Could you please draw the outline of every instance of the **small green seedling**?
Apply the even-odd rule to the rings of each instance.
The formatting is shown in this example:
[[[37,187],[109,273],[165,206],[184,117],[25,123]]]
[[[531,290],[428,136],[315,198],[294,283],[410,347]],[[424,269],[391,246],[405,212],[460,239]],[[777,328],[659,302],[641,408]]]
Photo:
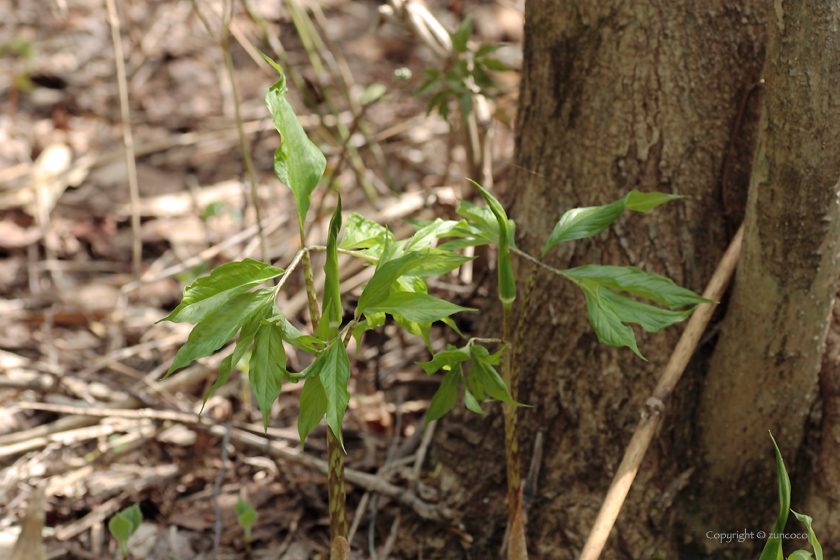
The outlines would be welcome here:
[[[129,553],[128,548],[128,540],[135,532],[142,522],[143,518],[138,504],[135,504],[130,507],[123,510],[115,515],[108,524],[109,530],[119,543],[122,557],[127,558]]]
[[[258,514],[251,504],[239,496],[238,500],[235,506],[235,510],[237,517],[238,524],[244,529],[246,543],[250,543],[252,539],[252,527],[258,518]]]
[[[812,527],[812,517],[800,514],[790,509],[791,484],[779,449],[771,433],[771,437],[775,448],[780,509],[778,516],[763,550],[759,560],[783,560],[782,539],[789,512],[793,513],[798,520],[806,525],[808,536],[808,541],[814,550],[813,557],[811,552],[804,550],[797,550],[788,556],[788,560],[823,560],[822,548],[816,537]]]

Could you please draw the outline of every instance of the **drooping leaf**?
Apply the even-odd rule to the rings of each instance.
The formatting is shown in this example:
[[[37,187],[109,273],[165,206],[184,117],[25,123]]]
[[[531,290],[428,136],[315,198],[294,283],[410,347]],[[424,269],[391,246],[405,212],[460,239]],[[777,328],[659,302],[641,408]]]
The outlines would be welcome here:
[[[244,529],[246,543],[252,541],[252,528],[258,517],[258,513],[249,502],[245,501],[240,495],[235,506],[235,510],[237,517],[238,524]]]
[[[600,286],[599,291],[601,298],[609,301],[622,323],[638,323],[646,332],[657,332],[664,328],[684,320],[690,316],[694,309],[693,308],[683,311],[674,311],[660,308],[636,301],[616,293]]]
[[[477,59],[481,59],[504,47],[506,45],[483,45],[476,51],[475,58]]]
[[[326,261],[324,266],[325,280],[322,308],[322,316],[318,328],[319,337],[323,340],[328,341],[336,337],[341,323],[342,315],[341,298],[339,284],[338,256],[337,249],[338,244],[337,239],[342,225],[341,200],[339,196],[336,208],[329,225],[326,255]]]
[[[451,34],[453,50],[458,53],[464,53],[467,49],[467,43],[472,34],[472,20],[471,16],[467,16],[459,25],[455,33]]]
[[[784,532],[785,527],[790,509],[790,481],[787,473],[778,447],[771,433],[771,438],[775,447],[777,471],[777,483],[779,498],[779,513],[771,531],[771,538],[768,539],[762,552],[759,560],[783,560],[782,540],[781,536]]]
[[[450,410],[457,400],[457,393],[458,381],[460,374],[459,367],[447,373],[442,382],[438,390],[432,399],[426,416],[425,427],[431,421],[439,419]]]
[[[466,338],[465,336],[458,327],[456,323],[449,317],[446,317],[441,319],[442,322],[447,325],[451,328],[462,338]]]
[[[806,525],[808,534],[808,542],[813,547],[815,560],[823,560],[823,554],[821,545],[817,539],[812,527],[813,518],[807,515],[797,513],[791,509],[790,510],[798,520]],[[799,552],[808,552],[806,551],[796,551]],[[809,551],[808,554],[810,556]]]
[[[274,162],[274,169],[278,179],[292,190],[296,200],[299,224],[304,224],[310,204],[310,196],[323,175],[326,165],[326,158],[316,145],[310,141],[293,110],[286,98],[288,91],[285,75],[280,67],[271,61],[280,74],[280,80],[269,89],[266,95],[266,104],[273,117],[275,127],[282,137],[282,143],[275,153]]]
[[[475,350],[479,348],[486,351],[483,347],[475,345],[469,347],[474,358],[470,368],[470,378],[475,377],[486,392],[491,398],[504,402],[521,406],[512,399],[510,395],[507,387],[501,377],[480,351]]]
[[[672,309],[702,303],[718,303],[713,301],[705,299],[689,290],[678,286],[670,279],[654,273],[648,273],[631,266],[625,267],[597,265],[587,265],[580,267],[564,270],[564,274],[576,281],[588,280],[609,288],[625,291],[651,300],[666,306]]]
[[[166,317],[157,322],[167,320],[173,322],[198,322],[236,296],[268,280],[283,274],[283,270],[252,259],[246,259],[240,262],[233,262],[222,265],[213,270],[210,276],[198,279],[190,286],[185,289],[181,303]]]
[[[320,422],[326,413],[329,405],[326,393],[320,379],[320,375],[315,375],[307,378],[300,395],[300,410],[298,420],[298,428],[302,449],[304,445],[306,437]],[[322,361],[319,365],[323,365]]]
[[[266,431],[271,407],[279,395],[281,390],[282,381],[286,374],[286,359],[281,332],[276,325],[260,323],[254,339],[254,347],[249,364],[249,380],[263,416]]]
[[[321,350],[324,344],[320,339],[303,333],[291,324],[282,313],[267,320],[267,322],[276,323],[281,332],[284,341],[297,348],[309,353],[316,354]]]
[[[414,335],[420,336],[431,353],[432,349],[430,335],[431,327],[431,323],[421,323],[410,321],[399,314],[391,314],[397,324],[407,332]]]
[[[350,399],[350,394],[347,388],[350,377],[350,366],[346,349],[339,339],[322,353],[324,364],[320,372],[320,379],[327,397],[328,407],[326,412],[327,424],[338,439],[344,450],[343,439],[341,433],[341,428],[344,415]]]
[[[188,365],[195,360],[209,355],[220,348],[253,316],[272,300],[274,293],[274,289],[266,288],[251,292],[243,293],[227,302],[214,312],[207,316],[193,328],[185,345],[180,349],[168,371],[167,376],[179,368]]]
[[[469,370],[467,378],[469,387],[472,393],[477,400],[477,401],[482,402],[486,400],[485,389],[484,390],[483,378],[480,367],[475,367],[475,364],[479,364],[478,360],[475,360]]]
[[[407,320],[419,323],[432,323],[459,311],[477,311],[476,309],[464,308],[441,299],[421,293],[403,292],[394,292],[383,301],[378,304],[368,307],[367,311],[372,313],[383,312],[402,315]]]
[[[541,254],[541,258],[545,256],[551,248],[564,241],[586,238],[596,235],[612,224],[624,209],[646,212],[667,201],[685,197],[678,195],[671,195],[657,192],[643,193],[633,190],[618,201],[606,205],[589,207],[574,208],[565,212],[556,225],[549,238]]]
[[[599,285],[589,280],[585,280],[578,283],[584,292],[587,304],[587,310],[590,322],[600,342],[613,347],[629,347],[641,358],[645,360],[638,349],[634,334],[631,328],[623,324],[618,314],[609,300],[601,297],[601,289]]]
[[[479,403],[470,391],[468,386],[464,385],[465,392],[464,395],[464,399],[466,408],[476,413],[483,415],[487,415],[487,413],[481,408]]]
[[[255,313],[242,327],[234,349],[233,353],[225,358],[220,365],[219,375],[215,383],[206,393],[202,404],[201,413],[208,400],[213,393],[227,382],[233,369],[239,362],[252,343],[262,319],[262,313]]]
[[[469,360],[471,356],[468,348],[456,348],[451,346],[445,351],[437,352],[429,362],[416,362],[416,365],[420,366],[428,375],[432,375],[445,366],[453,366],[459,363]]]

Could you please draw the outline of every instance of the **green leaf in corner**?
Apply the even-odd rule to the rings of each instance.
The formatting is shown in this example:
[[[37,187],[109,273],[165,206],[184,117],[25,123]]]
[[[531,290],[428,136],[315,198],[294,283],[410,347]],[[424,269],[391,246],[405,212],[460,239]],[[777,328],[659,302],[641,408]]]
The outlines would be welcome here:
[[[298,419],[298,428],[302,449],[304,446],[306,437],[320,422],[326,413],[329,405],[326,393],[322,384],[319,376],[315,375],[307,378],[300,395],[300,411]]]
[[[350,394],[347,388],[350,376],[350,366],[346,349],[339,339],[321,354],[318,359],[324,361],[319,376],[327,398],[328,406],[326,413],[327,423],[339,440],[344,450],[343,439],[341,433],[341,428],[345,412],[350,399]]]
[[[285,76],[281,68],[272,62],[280,74],[280,80],[269,89],[266,95],[266,104],[273,117],[275,127],[282,137],[282,143],[275,153],[274,162],[275,173],[280,181],[291,189],[296,199],[299,224],[303,225],[310,205],[310,196],[323,175],[326,165],[326,157],[307,136],[286,97],[288,90]]]
[[[286,357],[280,329],[276,325],[260,323],[254,339],[254,348],[249,365],[249,379],[263,417],[266,431],[271,407],[279,395],[281,390],[282,381],[286,374]]]
[[[565,241],[587,238],[598,234],[612,224],[624,209],[642,212],[646,212],[667,201],[685,197],[680,195],[671,195],[657,192],[643,193],[633,190],[618,201],[606,205],[589,207],[573,208],[564,213],[553,230],[541,254],[541,258],[547,254],[549,250],[558,244]]]
[[[590,280],[585,280],[578,283],[584,292],[587,304],[587,310],[590,322],[597,335],[599,342],[608,346],[617,347],[628,347],[641,358],[646,361],[638,349],[634,334],[631,328],[623,324],[613,305],[607,297],[602,297],[603,288]]]
[[[427,413],[424,428],[431,421],[439,419],[449,411],[455,403],[457,399],[457,394],[458,382],[460,375],[460,367],[459,367],[448,372],[441,383],[438,390],[432,399]]]
[[[339,283],[338,257],[337,248],[337,238],[342,225],[341,200],[339,195],[336,208],[329,225],[326,255],[326,261],[324,266],[325,280],[322,307],[322,316],[318,328],[318,336],[323,340],[328,341],[336,337],[342,320],[342,310]]]
[[[367,312],[373,313],[384,312],[391,314],[398,314],[410,321],[420,323],[432,323],[455,313],[463,311],[477,311],[476,309],[466,308],[453,304],[441,299],[423,293],[401,292],[393,292],[386,299],[378,304],[368,307]]]
[[[808,534],[808,542],[813,547],[815,560],[823,560],[823,555],[822,548],[816,537],[812,527],[813,518],[807,515],[797,513],[791,509],[791,511],[798,520],[806,525]],[[796,551],[799,552],[806,552],[810,558],[810,553],[806,551]]]
[[[239,329],[273,299],[275,291],[269,287],[252,292],[243,293],[227,302],[214,312],[208,315],[194,327],[190,334],[187,342],[178,352],[167,374],[168,375],[177,369],[188,365],[195,360],[209,355],[223,346],[226,342],[232,338]]]
[[[240,262],[232,262],[220,266],[211,272],[210,276],[198,279],[190,286],[186,288],[181,302],[175,310],[159,322],[166,320],[173,322],[198,322],[233,298],[262,283],[283,274],[283,270],[252,259],[246,259]]]
[[[780,537],[784,532],[790,508],[790,481],[779,449],[771,433],[771,438],[775,447],[777,471],[777,482],[779,497],[779,513],[771,531],[775,538],[769,538],[766,543],[759,560],[783,560],[782,540]]]
[[[654,273],[648,273],[630,265],[626,267],[595,265],[586,265],[581,267],[564,270],[564,275],[577,282],[588,280],[605,287],[628,292],[651,300],[666,306],[671,309],[702,303],[718,303],[702,297],[687,289],[678,286],[670,279]]]

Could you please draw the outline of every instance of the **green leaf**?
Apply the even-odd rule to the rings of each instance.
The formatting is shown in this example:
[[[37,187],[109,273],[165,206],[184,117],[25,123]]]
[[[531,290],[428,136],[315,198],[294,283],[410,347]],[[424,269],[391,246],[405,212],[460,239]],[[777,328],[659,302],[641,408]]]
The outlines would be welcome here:
[[[643,193],[633,190],[626,197],[625,209],[640,212],[646,212],[666,202],[686,198],[686,195],[675,195],[657,192]]]
[[[168,371],[167,376],[179,368],[189,365],[192,361],[209,355],[220,348],[253,316],[274,298],[274,289],[266,288],[251,292],[241,294],[227,302],[214,312],[210,314],[194,327],[190,334],[187,342],[178,352]]]
[[[249,379],[262,413],[266,432],[271,406],[280,394],[282,381],[286,374],[286,357],[280,329],[276,325],[260,323],[254,339],[254,348],[249,365]]]
[[[648,193],[643,193],[633,190],[618,201],[601,206],[574,208],[563,214],[551,234],[541,254],[541,258],[545,256],[551,248],[564,241],[586,238],[596,235],[608,227],[619,215],[623,209],[645,212],[667,201],[685,197],[678,195],[670,195],[656,192]]]
[[[356,351],[357,355],[360,348],[363,334],[368,331],[384,325],[385,319],[385,312],[381,313],[365,313],[365,319],[357,323],[356,327],[353,330],[353,337],[356,341]]]
[[[508,389],[501,377],[492,365],[490,365],[478,359],[474,359],[470,368],[470,379],[475,378],[483,389],[490,397],[500,401],[512,404],[521,405],[513,400],[510,396]],[[483,392],[478,390],[474,387],[475,392],[483,396]]]
[[[622,323],[638,323],[646,332],[655,332],[688,318],[694,310],[693,308],[683,311],[673,311],[652,306],[644,303],[638,302],[604,288],[599,288],[599,293],[602,299],[606,299],[612,306]]]
[[[461,331],[456,324],[451,318],[447,317],[441,319],[442,322],[447,325],[451,328],[462,338],[466,338],[464,334]]]
[[[350,377],[350,366],[346,349],[339,339],[338,340],[325,350],[319,358],[323,357],[324,365],[320,372],[320,379],[327,397],[328,405],[326,413],[327,423],[339,440],[344,450],[344,445],[341,430],[343,418],[351,395],[347,389]]]
[[[304,446],[306,437],[320,422],[326,413],[329,405],[326,393],[322,384],[319,376],[315,375],[307,378],[300,395],[300,410],[298,420],[298,428],[302,450]],[[319,363],[323,366],[323,361]]]
[[[458,380],[461,373],[455,368],[445,376],[438,390],[432,399],[426,416],[425,427],[430,422],[439,419],[450,410],[457,400],[457,396]]]
[[[823,560],[823,555],[822,548],[816,537],[812,527],[813,518],[807,515],[797,513],[797,512],[790,510],[799,521],[805,523],[808,533],[808,540],[814,550],[814,555],[816,560]],[[805,551],[796,551],[799,552],[807,552]],[[810,558],[810,553],[808,553],[808,554]]]
[[[280,80],[269,89],[266,95],[266,104],[273,117],[275,127],[282,137],[282,143],[275,153],[274,162],[274,169],[278,179],[292,190],[296,200],[299,224],[303,227],[310,204],[310,196],[323,175],[326,165],[326,159],[322,152],[308,138],[286,97],[288,90],[285,76],[281,68],[272,62],[280,74]]]
[[[118,540],[123,557],[127,558],[129,553],[127,545],[128,540],[135,532],[142,522],[142,514],[137,503],[129,507],[118,513],[110,520],[108,525],[110,533]]]
[[[206,392],[199,415],[200,415],[207,401],[213,393],[227,382],[233,369],[243,356],[250,346],[253,341],[262,318],[260,313],[256,313],[243,325],[236,343],[233,353],[225,358],[221,363],[218,378],[212,387]]]
[[[173,322],[198,322],[236,296],[268,280],[283,274],[283,270],[252,259],[246,259],[240,262],[227,263],[216,268],[209,277],[200,278],[184,290],[184,294],[181,302],[175,310],[159,322],[166,320]]]
[[[812,560],[812,555],[809,551],[803,550],[797,550],[788,556],[788,560]]]
[[[267,320],[267,322],[276,323],[281,332],[283,340],[293,346],[306,352],[314,354],[319,353],[324,345],[323,341],[315,337],[303,333],[291,324],[282,313]]]
[[[413,251],[430,248],[433,241],[437,238],[445,236],[460,226],[464,221],[458,222],[450,220],[443,220],[439,218],[422,226],[416,232],[409,240],[406,246],[406,251]]]
[[[475,58],[477,59],[481,59],[494,52],[502,48],[507,45],[483,45],[476,51]]]
[[[589,280],[585,280],[578,283],[584,292],[587,304],[587,309],[590,322],[600,342],[613,347],[629,347],[641,358],[645,360],[638,349],[634,334],[630,327],[622,324],[621,319],[610,301],[606,298],[601,297],[602,289],[599,285]]]
[[[778,447],[771,433],[771,438],[775,447],[777,471],[777,484],[778,488],[780,509],[775,524],[770,532],[777,537],[768,539],[762,552],[759,560],[779,560],[783,559],[782,540],[780,537],[784,532],[790,508],[790,481],[787,473]]]
[[[410,321],[399,314],[391,314],[397,324],[407,332],[414,335],[420,336],[431,353],[431,342],[430,337],[431,323],[419,323]]]
[[[358,301],[356,315],[357,317],[368,308],[384,301],[389,295],[391,286],[401,276],[411,274],[421,276],[440,274],[453,270],[470,259],[456,254],[435,249],[426,249],[421,251],[413,251],[400,257],[378,265],[373,277],[364,289]]]
[[[249,502],[245,501],[240,495],[236,504],[235,505],[235,511],[237,516],[237,520],[240,526],[244,529],[246,542],[250,542],[252,539],[252,532],[251,530],[258,517],[258,513]]]
[[[500,61],[496,59],[492,59],[488,58],[481,61],[482,65],[494,71],[509,71],[511,70],[507,65]]]
[[[449,90],[442,90],[437,93],[431,98],[427,107],[427,117],[437,105],[439,108],[439,112],[445,121],[448,115],[448,102]]]
[[[495,197],[474,181],[470,180],[479,190],[485,199],[496,220],[499,234],[498,251],[498,290],[499,298],[506,308],[511,306],[516,296],[516,288],[509,251],[509,224],[507,216],[502,206]]]
[[[441,82],[438,78],[429,78],[422,84],[415,94],[418,97],[426,95],[430,93],[439,87]]]
[[[362,249],[384,244],[389,237],[393,240],[393,235],[384,227],[377,223],[367,219],[357,213],[354,212],[346,219],[344,235],[340,247],[344,249]]]
[[[459,311],[478,311],[475,309],[465,308],[423,293],[401,292],[394,292],[379,304],[370,307],[366,310],[373,313],[384,312],[391,314],[398,314],[410,321],[420,323],[432,323]]]
[[[457,349],[451,346],[449,349],[436,353],[430,362],[416,362],[416,365],[420,366],[428,375],[432,375],[442,368],[447,366],[451,367],[462,362],[469,360],[471,356],[469,350],[466,348]]]
[[[468,377],[468,381],[469,387],[477,400],[477,401],[482,402],[486,400],[483,378],[480,365],[478,360],[474,360],[469,370]]]
[[[327,341],[336,337],[342,320],[342,310],[339,283],[339,278],[337,244],[337,238],[342,225],[341,206],[341,199],[339,195],[336,208],[329,225],[326,255],[326,261],[324,266],[325,280],[322,308],[322,316],[318,328],[318,333],[320,338]]]
[[[467,16],[460,24],[454,34],[451,34],[452,43],[454,51],[458,53],[464,53],[467,49],[467,43],[472,35],[472,16]]]
[[[688,289],[677,286],[672,280],[654,273],[647,273],[635,267],[628,267],[593,265],[581,266],[563,271],[565,275],[577,282],[588,280],[606,287],[632,293],[639,296],[644,297],[673,309],[689,305],[693,305],[701,303],[718,303],[701,297]]]
[[[487,415],[487,413],[480,406],[480,404],[472,394],[467,386],[465,384],[464,389],[465,391],[464,396],[465,406],[470,410],[478,414]]]

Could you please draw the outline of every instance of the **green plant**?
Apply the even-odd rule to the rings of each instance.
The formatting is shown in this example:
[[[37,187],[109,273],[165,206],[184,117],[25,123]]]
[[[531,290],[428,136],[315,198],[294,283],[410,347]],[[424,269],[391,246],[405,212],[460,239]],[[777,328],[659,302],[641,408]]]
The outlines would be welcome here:
[[[426,79],[414,95],[419,96],[433,94],[428,105],[427,114],[436,108],[441,116],[446,120],[449,114],[449,101],[456,98],[461,106],[463,115],[467,115],[472,111],[474,95],[478,94],[491,98],[500,89],[490,76],[489,71],[506,71],[510,70],[503,62],[489,56],[504,45],[484,45],[473,51],[468,46],[469,39],[472,35],[472,18],[468,16],[461,23],[456,31],[450,35],[455,56],[449,65],[441,70],[435,69],[428,69],[423,72]]]
[[[109,522],[108,527],[110,532],[119,543],[121,554],[126,559],[129,553],[128,548],[128,540],[135,532],[142,522],[143,518],[138,503],[117,513]]]
[[[258,517],[258,514],[251,504],[239,496],[237,503],[234,505],[238,523],[244,530],[244,535],[246,543],[250,543],[252,539],[252,528]]]
[[[326,416],[329,471],[329,502],[332,558],[349,558],[347,535],[341,426],[349,400],[350,362],[346,347],[351,337],[360,338],[366,331],[383,325],[388,314],[407,332],[420,336],[432,352],[430,334],[432,323],[442,321],[463,337],[449,316],[468,309],[429,295],[426,278],[452,271],[471,259],[455,252],[471,246],[497,245],[498,296],[504,311],[503,338],[469,338],[462,347],[451,346],[420,365],[430,376],[443,368],[447,373],[430,406],[427,422],[443,416],[456,403],[459,385],[463,387],[466,407],[482,415],[481,403],[491,399],[503,402],[511,534],[509,558],[526,558],[516,412],[523,327],[537,270],[542,267],[576,284],[583,290],[591,323],[601,343],[618,347],[627,346],[641,357],[630,322],[652,333],[686,318],[692,311],[676,309],[708,301],[662,277],[636,268],[591,265],[560,271],[540,261],[558,243],[595,236],[611,224],[624,209],[645,212],[680,196],[632,191],[620,200],[604,206],[572,209],[562,215],[538,259],[519,250],[514,243],[515,226],[494,196],[474,182],[488,204],[482,207],[463,201],[456,211],[462,219],[412,222],[416,230],[410,238],[399,240],[386,228],[353,212],[343,221],[340,196],[331,218],[326,246],[307,246],[304,229],[312,193],[324,173],[326,159],[306,135],[285,96],[287,89],[283,69],[265,57],[278,71],[281,79],[269,89],[265,100],[283,140],[274,157],[275,174],[295,195],[301,248],[285,270],[250,259],[223,265],[186,288],[181,304],[164,320],[197,323],[169,369],[169,373],[216,351],[239,332],[233,352],[222,361],[218,378],[205,397],[227,381],[233,368],[253,345],[248,366],[248,377],[267,426],[269,412],[283,382],[302,382],[298,427],[302,445],[310,431]],[[352,319],[343,325],[338,263],[338,253],[365,260],[377,269],[357,300]],[[294,328],[274,302],[297,266],[303,267],[311,321],[311,335]],[[517,293],[510,256],[515,253],[533,264],[517,329],[513,330],[513,306]],[[299,373],[287,370],[284,343],[315,356],[313,363]],[[315,250],[326,254],[324,289],[319,306],[310,256]],[[668,309],[635,301],[612,290],[623,291],[652,300]],[[465,378],[461,366],[470,360],[471,365]],[[258,287],[279,277],[275,287]],[[498,345],[493,354],[483,345]],[[448,240],[434,247],[438,239]]]
[[[816,537],[812,527],[813,519],[809,516],[797,513],[790,508],[791,484],[779,449],[771,433],[771,437],[775,449],[777,469],[777,479],[779,495],[780,510],[759,560],[783,560],[782,540],[789,512],[793,513],[798,520],[806,525],[808,542],[814,550],[813,557],[811,552],[804,550],[797,550],[788,556],[788,560],[810,560],[814,558],[818,560],[823,560],[822,548]]]

